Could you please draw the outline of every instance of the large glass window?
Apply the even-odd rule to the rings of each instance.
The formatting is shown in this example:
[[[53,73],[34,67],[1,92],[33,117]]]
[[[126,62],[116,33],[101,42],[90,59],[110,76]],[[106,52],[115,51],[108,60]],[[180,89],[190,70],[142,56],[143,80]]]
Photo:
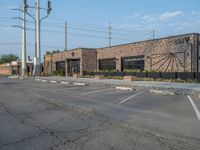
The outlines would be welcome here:
[[[71,59],[73,60],[68,60],[67,65],[68,63],[68,72],[69,74],[80,73],[80,59]]]
[[[101,59],[103,60],[99,60],[99,70],[115,70],[116,68],[116,59]]]
[[[56,62],[56,70],[64,71],[65,73],[65,61],[60,61],[62,62]]]
[[[138,69],[139,70],[144,70],[144,56],[132,56],[134,57],[130,57],[122,58],[122,69],[123,71],[127,69],[130,70],[134,70]]]

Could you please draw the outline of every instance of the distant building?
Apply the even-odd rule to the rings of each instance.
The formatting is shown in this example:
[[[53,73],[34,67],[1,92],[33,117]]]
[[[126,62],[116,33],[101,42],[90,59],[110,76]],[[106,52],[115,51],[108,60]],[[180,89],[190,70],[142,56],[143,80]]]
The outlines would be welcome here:
[[[105,70],[116,70],[120,71],[131,70],[142,70],[166,72],[200,72],[200,35],[196,33],[189,33],[191,34],[180,35],[157,39],[137,42],[126,44],[109,47],[93,49],[87,48],[80,48],[48,55],[45,55],[44,60],[44,75],[52,75],[56,71],[60,70],[64,72],[66,76],[70,76],[74,74],[79,74],[81,75],[85,72],[93,72]]]
[[[0,65],[0,75],[21,75],[21,61],[19,60],[15,60],[17,61],[12,61],[11,63],[1,64]],[[30,76],[32,75],[33,71],[33,66],[34,68],[33,62],[30,57],[28,57],[27,64],[27,75]]]

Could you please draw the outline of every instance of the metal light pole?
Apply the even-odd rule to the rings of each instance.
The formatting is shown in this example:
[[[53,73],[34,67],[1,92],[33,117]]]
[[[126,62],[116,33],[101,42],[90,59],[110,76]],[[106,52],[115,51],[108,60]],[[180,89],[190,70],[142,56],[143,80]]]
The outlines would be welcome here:
[[[21,67],[22,65],[21,70],[21,76],[23,76],[23,77],[27,75],[26,72],[26,18],[27,6],[27,2],[28,1],[24,0],[24,4],[23,8],[24,6],[23,17],[22,32],[22,54]]]

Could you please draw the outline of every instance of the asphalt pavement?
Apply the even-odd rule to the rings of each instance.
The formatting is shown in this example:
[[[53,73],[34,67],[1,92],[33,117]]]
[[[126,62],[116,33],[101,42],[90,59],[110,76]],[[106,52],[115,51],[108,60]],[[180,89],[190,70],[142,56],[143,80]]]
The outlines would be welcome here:
[[[151,92],[147,90],[118,90],[112,86],[97,83],[88,85],[69,83],[64,83],[50,82],[50,80],[37,80],[27,79],[21,80],[9,79],[5,77],[0,77],[0,150],[79,150],[162,150],[200,150],[200,120],[199,116],[200,104],[200,100],[198,96],[190,95],[170,95]]]

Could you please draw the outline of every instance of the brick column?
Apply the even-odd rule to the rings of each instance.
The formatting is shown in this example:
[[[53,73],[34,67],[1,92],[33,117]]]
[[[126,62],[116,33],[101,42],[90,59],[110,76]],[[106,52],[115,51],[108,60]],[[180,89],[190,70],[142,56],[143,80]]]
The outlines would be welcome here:
[[[68,64],[66,59],[65,62],[65,74],[66,72],[65,76],[68,76]]]
[[[121,60],[122,62],[121,57],[117,57],[116,60],[116,70],[117,70],[121,71],[122,67],[121,66],[122,63]]]

